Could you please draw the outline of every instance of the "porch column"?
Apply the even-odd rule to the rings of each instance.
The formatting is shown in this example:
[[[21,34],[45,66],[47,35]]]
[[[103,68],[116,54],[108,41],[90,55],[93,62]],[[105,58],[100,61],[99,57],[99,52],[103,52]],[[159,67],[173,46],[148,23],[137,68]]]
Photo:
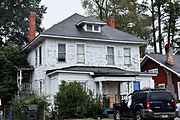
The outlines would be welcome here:
[[[99,91],[100,95],[103,95],[102,87],[102,83],[103,82],[99,81]]]
[[[21,89],[22,85],[21,87],[22,79],[22,70],[20,70],[19,83],[19,89],[21,93]]]

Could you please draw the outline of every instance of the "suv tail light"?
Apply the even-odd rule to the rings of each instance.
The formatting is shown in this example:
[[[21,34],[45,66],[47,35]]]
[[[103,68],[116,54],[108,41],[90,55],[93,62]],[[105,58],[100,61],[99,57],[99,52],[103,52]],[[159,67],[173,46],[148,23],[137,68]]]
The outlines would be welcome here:
[[[147,109],[150,109],[150,102],[147,102],[146,105],[147,105]]]
[[[175,101],[174,104],[174,108],[177,109],[177,106]]]

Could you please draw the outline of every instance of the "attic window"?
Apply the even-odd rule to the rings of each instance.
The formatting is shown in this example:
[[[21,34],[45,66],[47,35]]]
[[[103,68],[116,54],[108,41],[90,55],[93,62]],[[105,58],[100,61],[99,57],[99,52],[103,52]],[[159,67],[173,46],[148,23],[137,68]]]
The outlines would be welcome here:
[[[84,28],[85,31],[92,32],[101,32],[101,26],[97,25],[87,24],[85,24],[83,28]]]
[[[92,25],[87,25],[87,31],[92,31]]]

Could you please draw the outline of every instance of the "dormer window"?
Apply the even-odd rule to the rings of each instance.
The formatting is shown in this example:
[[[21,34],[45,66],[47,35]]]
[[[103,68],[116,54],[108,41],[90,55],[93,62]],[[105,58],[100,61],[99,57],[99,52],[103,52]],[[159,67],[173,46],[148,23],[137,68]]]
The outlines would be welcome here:
[[[92,32],[101,32],[101,26],[97,25],[87,24],[85,24],[83,28],[84,28],[85,31]]]
[[[92,31],[93,29],[92,30],[92,25],[88,25],[87,23],[87,31]]]
[[[94,31],[99,31],[99,26],[95,25],[94,27]]]
[[[89,16],[90,17],[86,17],[81,21],[76,24],[77,27],[80,27],[84,29],[84,31],[90,32],[94,32],[99,33],[101,32],[101,28],[106,25],[106,23],[102,21],[101,21]]]

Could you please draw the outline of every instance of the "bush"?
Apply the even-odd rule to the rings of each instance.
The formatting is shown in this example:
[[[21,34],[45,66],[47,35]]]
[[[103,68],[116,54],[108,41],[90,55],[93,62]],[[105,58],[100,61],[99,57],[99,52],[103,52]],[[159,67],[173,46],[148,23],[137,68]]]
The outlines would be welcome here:
[[[90,117],[94,117],[100,114],[102,115],[102,111],[103,111],[100,97],[94,97],[92,92],[91,91],[88,95],[87,92],[83,91],[83,89],[80,83],[76,82],[76,81],[68,83],[62,80],[61,85],[59,85],[59,90],[56,94],[54,98],[55,111],[56,111],[58,119],[79,118]]]
[[[55,106],[55,110],[57,110],[58,119],[69,118],[79,118],[84,117],[83,115],[86,102],[87,95],[86,92],[84,92],[82,87],[77,81],[68,83],[64,81],[63,80],[60,86],[59,84],[59,93],[58,91],[54,98]]]

